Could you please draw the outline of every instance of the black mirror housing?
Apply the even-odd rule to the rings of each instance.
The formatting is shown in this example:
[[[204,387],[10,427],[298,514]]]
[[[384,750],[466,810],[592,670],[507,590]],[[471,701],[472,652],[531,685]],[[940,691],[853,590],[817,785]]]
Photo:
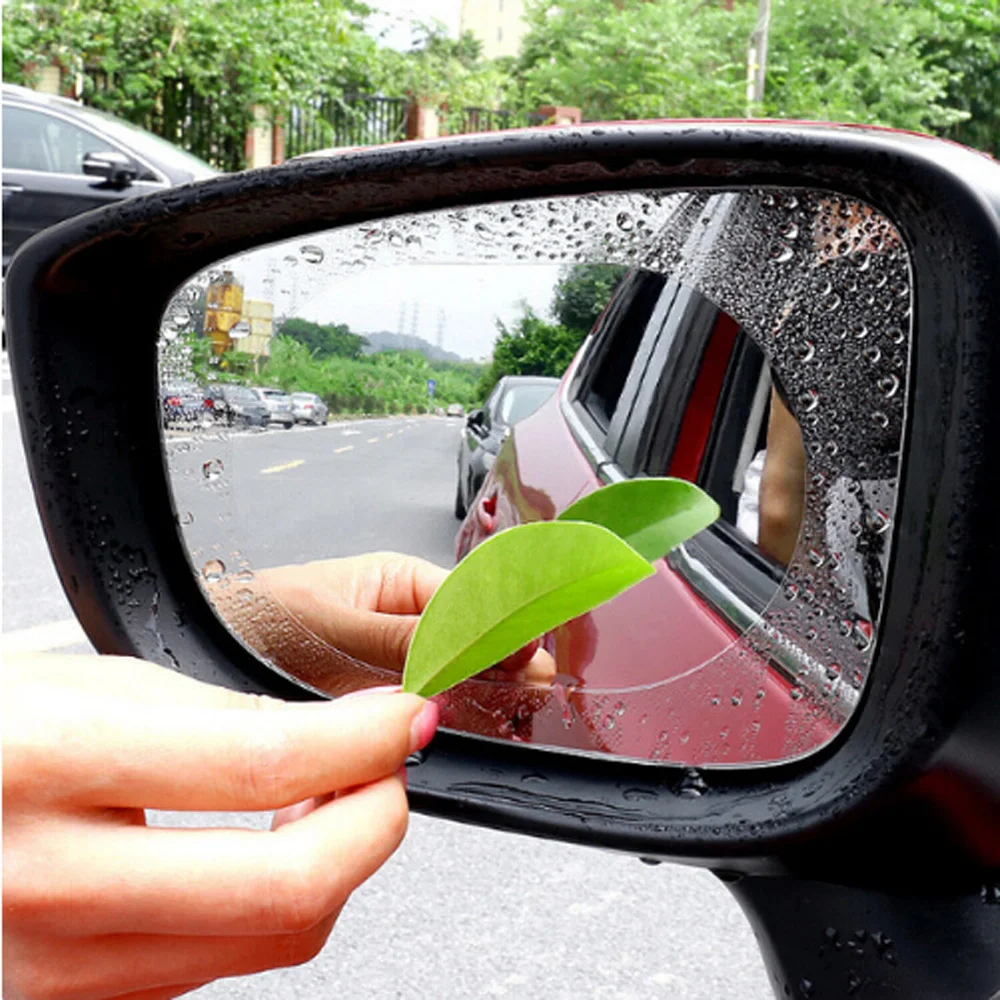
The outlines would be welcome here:
[[[930,853],[942,859],[923,884],[980,884],[987,870],[1000,869],[997,830],[984,816],[1000,816],[1000,674],[989,638],[999,552],[994,524],[1000,417],[994,398],[1000,375],[1000,169],[990,159],[955,145],[920,136],[862,128],[755,123],[666,123],[591,127],[468,137],[318,157],[135,200],[61,225],[26,244],[11,266],[7,288],[11,364],[35,490],[64,587],[93,643],[104,652],[141,656],[215,683],[294,699],[315,695],[259,662],[216,618],[194,580],[179,537],[159,443],[155,343],[163,308],[178,285],[197,270],[256,245],[395,214],[510,199],[618,189],[812,186],[862,198],[893,219],[911,250],[916,297],[910,406],[894,550],[877,654],[862,702],[846,729],[823,751],[790,764],[691,775],[685,768],[589,758],[442,732],[410,772],[413,807],[443,817],[754,875],[788,873],[880,886],[904,885]],[[107,324],[102,306],[112,295],[132,318],[127,332]],[[939,808],[942,795],[966,795],[981,805],[961,814]],[[71,406],[73,419],[58,419],[59,406]],[[111,546],[102,524],[115,525]]]
[[[103,178],[108,184],[117,187],[127,187],[138,178],[139,173],[137,165],[125,154],[118,152],[90,152],[84,155],[82,163],[83,171],[85,175]]]

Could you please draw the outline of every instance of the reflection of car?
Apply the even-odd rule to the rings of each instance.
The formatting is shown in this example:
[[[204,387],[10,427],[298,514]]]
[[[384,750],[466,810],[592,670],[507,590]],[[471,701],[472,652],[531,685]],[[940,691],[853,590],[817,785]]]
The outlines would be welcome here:
[[[451,403],[446,409],[446,415],[450,417],[453,416],[460,417],[464,416],[464,409],[460,403]]]
[[[328,408],[319,396],[311,393],[298,392],[291,395],[293,417],[296,422],[309,423],[317,425],[326,423],[328,419]]]
[[[463,518],[469,505],[478,492],[508,432],[515,424],[529,416],[551,397],[559,383],[559,379],[533,376],[506,376],[497,383],[482,409],[472,411],[468,415],[459,448],[457,482],[454,508],[456,517]]]
[[[637,688],[669,681],[675,698],[709,703],[715,683],[731,702],[726,732],[743,733],[757,720],[759,738],[721,751],[735,760],[782,758],[792,697],[795,648],[785,650],[788,669],[767,669],[766,662],[748,652],[742,676],[723,654],[768,606],[783,578],[784,568],[763,554],[737,526],[748,466],[765,445],[772,380],[762,353],[729,316],[696,291],[660,274],[639,270],[624,281],[555,395],[508,435],[458,535],[458,557],[492,534],[514,524],[552,518],[580,496],[610,482],[647,475],[671,475],[700,483],[720,504],[722,519],[660,562],[655,577],[567,625],[555,651],[558,673],[589,687]],[[670,746],[671,757],[696,763],[701,746],[717,745],[721,737],[714,714],[693,711],[687,740]],[[656,755],[640,729],[634,729],[629,753],[644,758]],[[580,749],[604,749],[604,733],[592,732]],[[819,718],[812,738],[824,742],[833,723]]]
[[[160,392],[164,426],[177,422],[189,423],[202,420],[208,412],[205,394],[201,387],[195,383],[187,382],[161,384]]]
[[[212,411],[216,420],[229,426],[242,427],[266,427],[270,419],[270,411],[253,390],[245,386],[234,384],[215,384],[208,387],[205,394],[206,404]]]
[[[72,216],[126,198],[213,176],[215,169],[157,136],[105,113],[68,100],[5,84],[3,88],[3,268],[22,242],[39,231]]]
[[[281,390],[269,388],[256,388],[251,389],[267,407],[269,411],[269,422],[274,423],[280,423],[287,429],[292,428],[296,422],[293,413],[292,399],[288,394]]]

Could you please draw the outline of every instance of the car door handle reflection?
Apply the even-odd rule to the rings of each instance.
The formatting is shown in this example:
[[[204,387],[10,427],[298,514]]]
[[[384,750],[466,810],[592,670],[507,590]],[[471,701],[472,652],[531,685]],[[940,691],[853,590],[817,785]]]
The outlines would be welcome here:
[[[495,490],[491,494],[479,500],[476,506],[476,514],[479,525],[485,535],[491,535],[496,531],[497,525],[496,508],[497,510],[497,494]]]

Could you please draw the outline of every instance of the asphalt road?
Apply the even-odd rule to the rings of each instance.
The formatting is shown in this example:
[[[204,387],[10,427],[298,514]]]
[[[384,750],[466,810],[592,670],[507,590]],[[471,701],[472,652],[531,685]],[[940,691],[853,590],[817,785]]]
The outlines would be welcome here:
[[[214,1000],[267,997],[271,1000],[330,997],[460,1000],[482,997],[583,1000],[661,997],[673,1000],[765,1000],[772,996],[750,928],[723,886],[707,872],[670,865],[648,867],[631,858],[413,816],[407,840],[388,864],[353,895],[322,955],[304,967],[218,982],[189,995]],[[229,442],[234,484],[256,481],[260,499],[244,549],[256,565],[389,546],[449,562],[455,523],[451,513],[457,422],[431,419],[394,429],[399,421],[364,424],[358,434],[343,436],[348,427],[271,432]],[[75,625],[47,553],[31,495],[10,397],[1,397],[3,445],[3,650],[86,652],[90,647]],[[268,815],[150,813],[151,823],[182,826],[232,824],[266,827]],[[289,498],[315,495],[305,522]],[[372,498],[384,497],[390,508],[378,508]],[[260,470],[302,461],[274,473]],[[240,510],[235,530],[242,530],[244,510]],[[350,530],[328,530],[330,525],[350,525]]]

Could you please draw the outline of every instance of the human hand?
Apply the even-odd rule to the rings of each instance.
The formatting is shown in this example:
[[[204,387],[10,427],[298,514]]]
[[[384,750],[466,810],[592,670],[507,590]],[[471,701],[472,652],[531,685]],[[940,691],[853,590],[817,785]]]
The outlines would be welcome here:
[[[6,1000],[44,1000],[48,998],[156,1000],[175,996],[217,978],[302,963],[320,951],[350,893],[390,856],[405,834],[408,812],[401,769],[407,755],[429,742],[437,722],[437,706],[413,695],[364,693],[334,702],[291,704],[215,688],[136,659],[92,656],[8,657],[4,665],[3,790],[3,994]],[[236,811],[280,809],[274,831],[149,829],[143,809]]]
[[[401,672],[419,616],[449,571],[421,558],[393,553],[379,552],[353,557],[325,560],[258,571],[255,580],[307,628],[330,645],[368,663]],[[550,684],[555,674],[555,662],[536,640],[499,664],[487,674],[534,684]]]

